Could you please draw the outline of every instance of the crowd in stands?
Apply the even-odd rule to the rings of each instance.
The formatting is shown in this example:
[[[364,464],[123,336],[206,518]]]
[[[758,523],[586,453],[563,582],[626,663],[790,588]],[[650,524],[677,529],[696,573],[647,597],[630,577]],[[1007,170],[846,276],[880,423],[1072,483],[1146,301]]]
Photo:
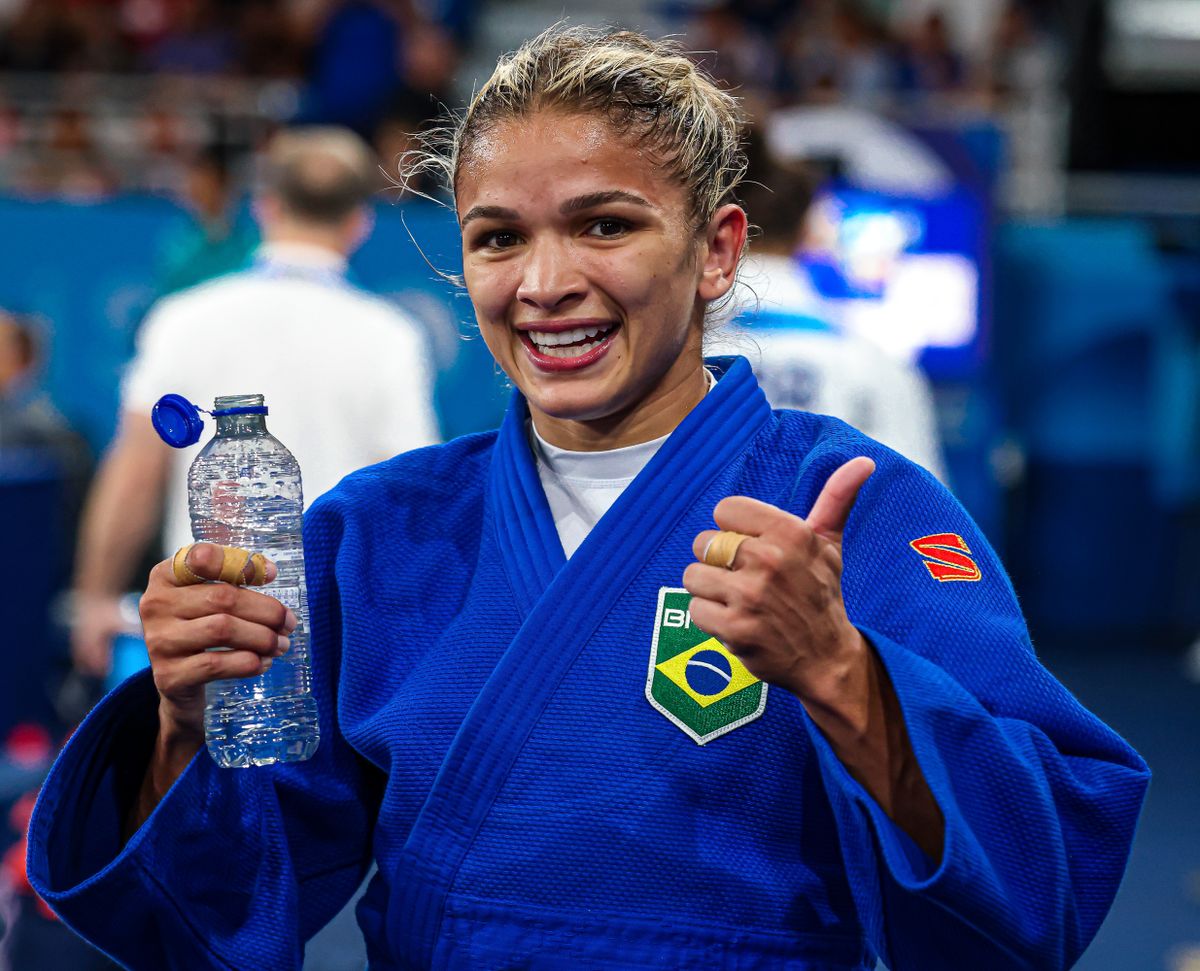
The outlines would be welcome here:
[[[882,111],[933,100],[954,101],[992,108],[1052,82],[1056,61],[1047,6],[1012,0],[1003,4],[979,3],[977,11],[992,8],[989,15],[968,24],[963,14],[970,4],[823,2],[794,3],[788,0],[727,0],[710,7],[693,19],[686,33],[692,49],[720,52],[711,57],[710,70],[745,93],[754,108],[767,109],[799,103],[835,103]]]
[[[0,0],[0,190],[33,198],[96,199],[125,189],[185,197],[194,170],[209,163],[216,145],[239,183],[252,177],[248,161],[279,125],[307,122],[345,124],[373,142],[382,159],[394,159],[408,146],[407,134],[470,89],[458,72],[475,38],[482,0],[84,0]],[[687,45],[710,69],[738,89],[754,116],[791,104],[842,104],[884,112],[926,105],[965,104],[990,111],[1055,83],[1057,59],[1046,5],[1022,0],[991,0],[974,8],[973,29],[962,29],[967,5],[906,0],[725,0],[675,5],[674,25]]]
[[[0,187],[8,193],[37,198],[96,199],[127,189],[185,196],[192,171],[212,158],[214,146],[225,152],[224,165],[241,166],[281,124],[316,123],[345,125],[387,149],[396,148],[396,131],[414,128],[441,109],[472,23],[472,0],[442,3],[434,15],[407,0],[0,0]]]

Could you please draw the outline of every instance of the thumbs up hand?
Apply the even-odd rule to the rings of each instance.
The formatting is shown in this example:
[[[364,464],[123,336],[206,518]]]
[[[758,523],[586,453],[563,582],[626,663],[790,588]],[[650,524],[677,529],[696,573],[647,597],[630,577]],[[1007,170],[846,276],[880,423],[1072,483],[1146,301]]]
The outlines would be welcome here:
[[[806,520],[751,497],[728,496],[715,507],[714,518],[720,529],[745,535],[727,567],[703,562],[719,532],[709,529],[698,534],[692,547],[699,562],[688,565],[682,582],[692,595],[691,614],[696,625],[721,640],[759,679],[782,686],[810,704],[836,706],[868,659],[869,648],[846,614],[841,588],[843,531],[860,489],[876,468],[871,460],[861,456],[842,465],[828,479]],[[729,536],[720,543],[727,550]]]
[[[684,571],[684,584],[692,594],[691,617],[700,628],[718,638],[758,677],[795,693],[846,769],[935,863],[942,858],[945,822],[916,758],[896,693],[874,649],[848,619],[842,596],[842,534],[862,486],[874,471],[874,462],[861,456],[839,467],[827,481],[806,520],[749,497],[729,497],[717,504],[713,515],[722,532],[707,530],[697,535],[693,548],[698,560]]]

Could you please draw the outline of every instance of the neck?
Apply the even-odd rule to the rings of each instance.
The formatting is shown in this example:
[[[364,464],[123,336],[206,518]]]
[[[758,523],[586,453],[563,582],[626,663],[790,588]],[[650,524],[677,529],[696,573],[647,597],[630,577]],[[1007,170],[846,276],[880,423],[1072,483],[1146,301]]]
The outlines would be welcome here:
[[[342,232],[337,229],[307,226],[302,224],[290,223],[264,233],[264,242],[270,244],[298,244],[316,247],[327,250],[332,254],[342,258],[346,257],[348,248]]]
[[[530,407],[531,418],[538,433],[544,441],[559,448],[575,451],[604,451],[643,443],[668,436],[704,397],[708,389],[708,380],[704,370],[702,357],[697,347],[695,355],[684,353],[651,393],[635,404],[605,417],[580,421],[557,418]]]

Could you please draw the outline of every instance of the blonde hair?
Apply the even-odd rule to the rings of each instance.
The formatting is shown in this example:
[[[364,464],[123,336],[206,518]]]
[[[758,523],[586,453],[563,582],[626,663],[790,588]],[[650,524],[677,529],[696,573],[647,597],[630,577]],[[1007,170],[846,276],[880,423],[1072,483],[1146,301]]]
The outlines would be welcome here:
[[[692,224],[703,227],[721,205],[732,200],[733,192],[744,176],[747,162],[741,143],[743,117],[736,98],[719,88],[674,42],[652,40],[634,32],[558,24],[501,58],[489,80],[477,91],[466,110],[444,127],[423,134],[422,147],[401,158],[401,175],[406,184],[425,172],[435,174],[453,196],[460,165],[480,136],[501,123],[545,110],[604,115],[618,133],[651,150],[666,171],[688,191]]]

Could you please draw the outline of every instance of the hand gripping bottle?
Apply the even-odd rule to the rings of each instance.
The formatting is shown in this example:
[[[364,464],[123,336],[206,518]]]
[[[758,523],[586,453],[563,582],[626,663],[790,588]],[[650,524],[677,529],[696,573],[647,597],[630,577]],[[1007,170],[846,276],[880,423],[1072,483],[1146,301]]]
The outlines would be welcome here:
[[[263,553],[278,567],[277,579],[259,589],[292,609],[299,623],[290,636],[290,649],[262,674],[242,679],[219,680],[206,684],[205,734],[207,747],[214,760],[224,768],[307,760],[315,751],[319,740],[316,703],[312,695],[308,621],[301,532],[303,501],[300,469],[291,452],[268,432],[263,395],[216,397],[212,414],[216,421],[216,433],[194,460],[188,474],[189,509],[194,539]],[[203,426],[196,407],[179,395],[167,395],[155,407],[152,420],[161,437],[175,447],[185,447],[198,441]]]

